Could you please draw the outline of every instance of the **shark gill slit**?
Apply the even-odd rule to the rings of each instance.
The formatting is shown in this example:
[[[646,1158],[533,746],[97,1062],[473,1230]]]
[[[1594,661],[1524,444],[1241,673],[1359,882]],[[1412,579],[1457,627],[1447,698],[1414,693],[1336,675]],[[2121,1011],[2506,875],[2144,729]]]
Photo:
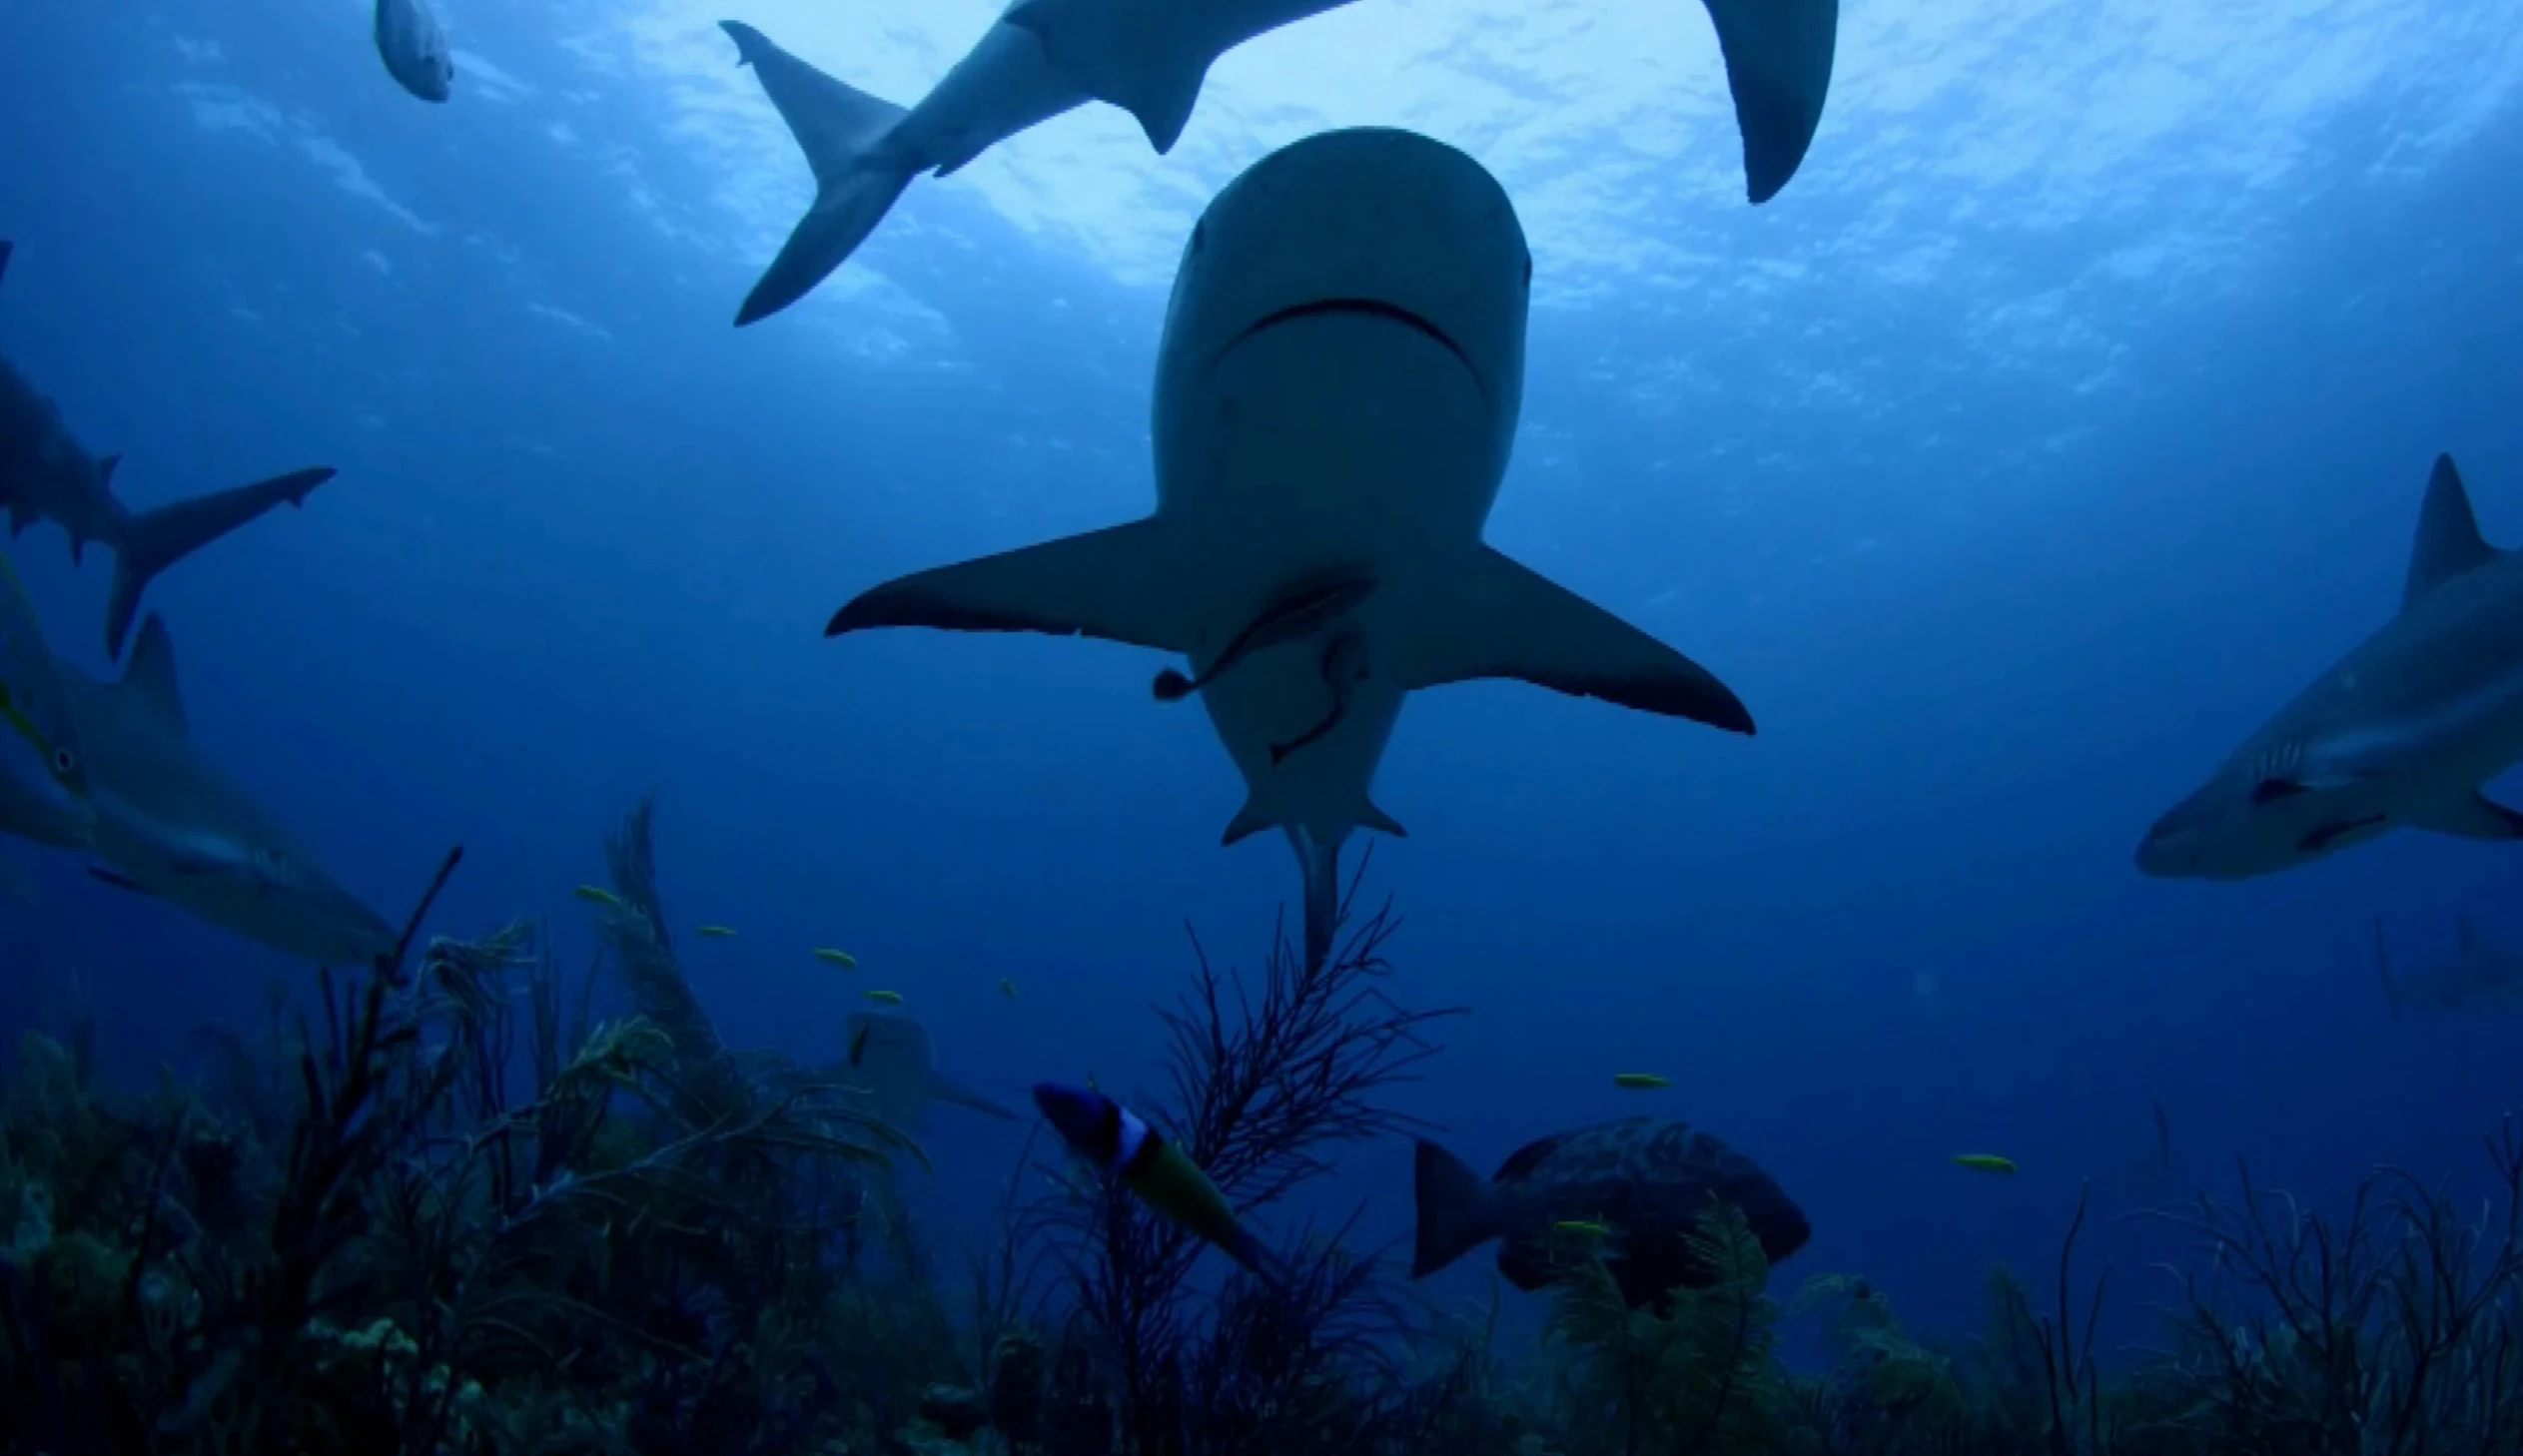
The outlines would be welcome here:
[[[1224,359],[1242,345],[1275,327],[1301,318],[1336,315],[1350,315],[1379,319],[1400,325],[1433,340],[1449,352],[1478,381],[1482,377],[1465,350],[1448,334],[1424,316],[1385,300],[1357,298],[1328,298],[1291,306],[1272,312],[1243,330],[1218,352],[1217,358]]]

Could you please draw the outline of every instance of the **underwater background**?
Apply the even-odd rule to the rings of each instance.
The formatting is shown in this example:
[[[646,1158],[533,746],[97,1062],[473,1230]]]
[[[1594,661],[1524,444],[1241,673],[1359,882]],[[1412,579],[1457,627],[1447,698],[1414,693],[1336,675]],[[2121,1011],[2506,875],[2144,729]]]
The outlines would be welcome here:
[[[1179,150],[1160,159],[1111,108],[1076,111],[913,193],[836,281],[774,324],[731,331],[732,305],[808,196],[807,174],[705,5],[446,5],[462,104],[426,110],[382,81],[354,0],[16,0],[0,10],[0,232],[18,246],[0,302],[0,344],[123,468],[116,487],[140,505],[319,461],[342,478],[158,581],[197,736],[368,900],[398,920],[451,843],[466,854],[429,924],[452,935],[546,914],[566,966],[594,953],[572,885],[602,879],[601,837],[653,788],[662,889],[676,914],[741,932],[684,946],[685,971],[729,1044],[830,1060],[863,986],[898,987],[964,1080],[1007,1102],[1040,1078],[1149,1086],[1195,930],[1219,960],[1254,965],[1295,880],[1269,839],[1217,849],[1239,785],[1197,716],[1148,704],[1151,653],[1073,639],[819,634],[840,601],[898,572],[1134,517],[1149,503],[1148,383],[1174,256],[1206,199],[1264,152],[1329,125],[1406,125],[1470,151],[1513,195],[1537,259],[1524,426],[1488,539],[1719,671],[1761,721],[1745,741],[1500,683],[1414,695],[1375,792],[1410,838],[1377,843],[1365,885],[1406,920],[1390,949],[1398,999],[1471,1008],[1397,1102],[1481,1167],[1540,1133],[1641,1109],[1694,1120],[1760,1160],[1814,1224],[1788,1274],[1862,1271],[1920,1328],[1972,1324],[1990,1265],[2049,1262],[2086,1179],[2102,1212],[2252,1174],[2325,1204],[2384,1161],[2477,1193],[2480,1137],[2518,1097],[2506,1016],[2394,1017],[2374,975],[2375,920],[2404,958],[2449,954],[2457,911],[2510,942],[2523,864],[2499,847],[2406,832],[2289,874],[2229,885],[2141,879],[2130,860],[2145,826],[2265,712],[2393,610],[2428,461],[2458,456],[2492,542],[2523,542],[2523,32],[2496,2],[1847,5],[1829,110],[1805,170],[1775,204],[1744,208],[1723,79],[1700,7],[1677,0],[1357,4],[1227,56]],[[247,1022],[306,969],[13,843],[32,901],[0,900],[0,1035],[61,1026],[74,977],[98,1011],[107,1076],[141,1083],[206,1020]],[[995,13],[986,0],[752,0],[741,17],[882,95],[914,96]],[[981,1228],[1021,1153],[1022,1125],[935,1114],[912,1206],[944,1228]],[[104,578],[39,526],[12,552],[59,644],[93,669]],[[1346,1152],[1322,1204],[1407,1238],[1410,1149],[1394,1138]],[[2083,1256],[2134,1267],[2180,1247],[2177,1231],[2102,1221]],[[1485,1293],[1485,1253],[1429,1282],[1442,1301]],[[1955,1166],[1972,1149],[2014,1157],[2011,1180]]]

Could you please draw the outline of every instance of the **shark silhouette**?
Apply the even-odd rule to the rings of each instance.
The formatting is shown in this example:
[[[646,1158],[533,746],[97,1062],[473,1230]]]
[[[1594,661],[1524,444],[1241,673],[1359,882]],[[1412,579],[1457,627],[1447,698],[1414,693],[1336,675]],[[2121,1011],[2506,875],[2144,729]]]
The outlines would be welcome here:
[[[126,507],[109,488],[120,456],[91,454],[70,431],[57,405],[33,386],[8,361],[0,358],[0,503],[13,537],[38,518],[51,520],[68,532],[73,561],[79,560],[88,541],[101,542],[114,551],[117,563],[110,591],[105,634],[108,657],[119,655],[147,583],[174,563],[283,503],[302,505],[308,493],[337,474],[332,467],[313,467],[137,513]],[[0,240],[0,278],[4,278],[14,248]]]
[[[2423,499],[2399,611],[2241,743],[2203,784],[2153,824],[2136,853],[2137,866],[2149,875],[2231,880],[2299,866],[2404,826],[2480,840],[2523,840],[2523,814],[2487,799],[2479,787],[2523,756],[2523,557],[2487,545],[2452,457],[2437,457]]]
[[[97,857],[90,873],[108,884],[161,899],[260,943],[322,964],[363,965],[392,950],[396,935],[379,916],[341,887],[261,806],[208,761],[191,738],[170,636],[159,616],[146,618],[119,679],[101,683],[40,649],[40,633],[23,590],[0,562],[0,680],[16,731],[36,746],[54,785],[49,791],[0,757],[0,832]]]
[[[1370,782],[1407,692],[1477,678],[1509,678],[1749,734],[1754,722],[1733,691],[1673,649],[1481,541],[1507,463],[1520,406],[1531,260],[1510,199],[1479,165],[1455,149],[1405,131],[1363,129],[1318,134],[1265,157],[1221,192],[1191,234],[1168,310],[1154,383],[1155,513],[1142,520],[899,578],[860,594],[830,619],[828,635],[894,626],[1085,635],[1188,655],[1196,672],[1159,678],[1160,698],[1197,690],[1249,791],[1225,841],[1280,827],[1303,866],[1307,955],[1319,962],[1336,916],[1338,850],[1354,827],[1402,832],[1369,798]]]
[[[738,328],[758,321],[802,299],[864,243],[913,180],[923,172],[946,178],[997,143],[1098,98],[1132,113],[1157,153],[1170,153],[1186,127],[1211,66],[1229,50],[1265,33],[1346,5],[1352,0],[1017,0],[918,104],[908,110],[856,90],[802,61],[742,22],[721,21],[804,153],[816,182],[816,198],[739,310]],[[1751,202],[1767,202],[1795,175],[1819,126],[1835,59],[1838,0],[1707,0],[1734,98]]]

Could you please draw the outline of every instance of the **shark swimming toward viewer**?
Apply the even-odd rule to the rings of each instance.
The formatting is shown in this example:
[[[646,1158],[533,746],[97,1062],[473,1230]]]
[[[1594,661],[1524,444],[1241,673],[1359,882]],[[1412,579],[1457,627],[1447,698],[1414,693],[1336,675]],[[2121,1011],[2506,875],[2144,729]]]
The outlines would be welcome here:
[[[1017,1120],[1017,1112],[959,1084],[936,1070],[932,1038],[923,1024],[905,1014],[882,1015],[862,1012],[849,1016],[844,1067],[851,1084],[870,1094],[877,1116],[900,1132],[915,1133],[925,1130],[927,1109],[934,1100],[948,1102],[1003,1120]]]
[[[1402,828],[1368,799],[1371,781],[1406,693],[1446,683],[1502,677],[1750,734],[1754,721],[1732,691],[1692,660],[1482,542],[1482,530],[1504,475],[1519,413],[1532,261],[1512,204],[1495,180],[1464,153],[1407,131],[1364,129],[1319,134],[1264,157],[1215,198],[1191,234],[1166,316],[1154,385],[1155,514],[1137,521],[903,577],[861,593],[830,619],[827,635],[895,626],[1084,635],[1186,655],[1196,671],[1159,677],[1160,699],[1197,691],[1249,791],[1224,840],[1280,828],[1303,867],[1307,957],[1320,961],[1336,918],[1340,845],[1359,826],[1398,835]]]
[[[310,492],[336,475],[331,467],[310,468],[136,513],[112,494],[111,481],[120,457],[92,455],[69,429],[56,403],[36,389],[5,358],[0,358],[0,511],[5,511],[12,537],[38,518],[51,520],[68,532],[73,561],[80,560],[87,542],[98,541],[115,551],[116,563],[105,626],[108,657],[119,654],[148,582],[177,561],[283,503],[301,506]],[[0,279],[5,277],[13,245],[0,239]]]
[[[0,832],[97,858],[90,872],[106,883],[160,899],[260,943],[324,965],[367,965],[392,949],[396,936],[384,920],[345,890],[256,802],[204,757],[190,737],[169,633],[154,613],[145,620],[118,680],[97,682],[63,659],[38,655],[30,605],[10,572],[0,591],[0,669],[18,733],[37,749],[53,782],[49,789],[0,757]]]
[[[2430,472],[2398,612],[2244,741],[2203,785],[2155,822],[2138,849],[2135,863],[2147,875],[2233,881],[2299,866],[2404,826],[2479,840],[2523,841],[2523,814],[2488,799],[2480,787],[2523,756],[2523,556],[2487,545],[2452,457],[2440,454]]]
[[[816,198],[741,307],[735,324],[746,327],[799,301],[862,246],[916,176],[947,177],[999,142],[1099,98],[1134,115],[1156,153],[1170,154],[1188,123],[1211,67],[1227,51],[1271,31],[1347,5],[1353,0],[1016,0],[924,98],[909,110],[856,90],[787,52],[748,24],[721,21],[806,157],[816,182]],[[1834,62],[1838,0],[1705,0],[1720,42],[1743,145],[1748,196],[1755,205],[1775,196],[1802,163],[1820,121]]]

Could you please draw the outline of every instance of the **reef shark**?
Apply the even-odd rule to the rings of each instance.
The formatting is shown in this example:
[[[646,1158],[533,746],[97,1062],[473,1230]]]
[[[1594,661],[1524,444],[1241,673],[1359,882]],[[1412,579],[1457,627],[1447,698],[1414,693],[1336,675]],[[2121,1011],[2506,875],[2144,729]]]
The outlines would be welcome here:
[[[2241,743],[2206,781],[2153,825],[2137,850],[2136,866],[2147,875],[2232,880],[2285,870],[2406,826],[2479,840],[2523,840],[2523,814],[2488,799],[2479,787],[2523,756],[2523,557],[2487,545],[2452,457],[2439,455],[2424,494],[2399,611]]]
[[[1019,1114],[937,1072],[931,1036],[923,1024],[906,1015],[883,1015],[855,1012],[847,1020],[848,1040],[844,1068],[852,1084],[870,1094],[878,1116],[897,1131],[915,1133],[925,1129],[926,1110],[932,1101],[946,1101],[1003,1120],[1016,1120]]]
[[[1406,693],[1446,683],[1502,677],[1750,734],[1754,721],[1733,692],[1689,658],[1482,542],[1482,531],[1505,472],[1519,414],[1532,262],[1511,200],[1477,162],[1449,147],[1403,130],[1359,129],[1315,135],[1265,157],[1225,188],[1193,228],[1170,300],[1154,379],[1155,514],[1137,521],[898,578],[861,593],[830,618],[827,635],[898,626],[1092,636],[1187,655],[1196,672],[1159,677],[1161,699],[1197,691],[1249,790],[1224,842],[1279,827],[1303,866],[1307,956],[1319,961],[1337,916],[1337,851],[1355,827],[1402,832],[1369,798],[1370,783]]]
[[[2390,959],[2383,926],[2378,918],[2374,934],[2378,976],[2395,1017],[2407,1006],[2450,1011],[2492,1006],[2508,1009],[2523,1008],[2523,956],[2488,942],[2465,915],[2455,917],[2456,952],[2450,961],[2428,968],[2396,975]]]
[[[49,791],[0,758],[0,832],[97,857],[90,873],[108,884],[156,897],[267,946],[325,965],[366,965],[391,949],[396,936],[381,918],[340,886],[268,813],[205,757],[190,736],[170,634],[155,613],[145,619],[119,679],[100,683],[62,659],[43,654],[29,605],[10,572],[0,584],[0,668],[14,728],[38,749],[54,785]]]
[[[67,531],[74,563],[91,540],[112,548],[117,559],[106,618],[107,656],[119,654],[148,581],[177,561],[283,503],[301,505],[310,492],[336,475],[331,467],[310,468],[136,513],[123,504],[109,488],[120,456],[92,454],[69,429],[56,403],[34,387],[5,358],[0,358],[0,509],[6,512],[12,537],[36,519],[49,519]],[[0,279],[4,279],[14,247],[0,239]]]
[[[797,58],[743,22],[721,21],[806,157],[816,182],[816,198],[738,311],[738,328],[759,321],[804,297],[864,243],[917,175],[949,176],[1000,141],[1101,98],[1133,114],[1156,153],[1169,154],[1186,127],[1212,65],[1229,50],[1276,29],[1345,6],[1354,0],[1016,0],[955,67],[909,110],[859,91]],[[1734,98],[1751,202],[1766,202],[1796,173],[1818,127],[1834,63],[1838,0],[1707,0]]]

